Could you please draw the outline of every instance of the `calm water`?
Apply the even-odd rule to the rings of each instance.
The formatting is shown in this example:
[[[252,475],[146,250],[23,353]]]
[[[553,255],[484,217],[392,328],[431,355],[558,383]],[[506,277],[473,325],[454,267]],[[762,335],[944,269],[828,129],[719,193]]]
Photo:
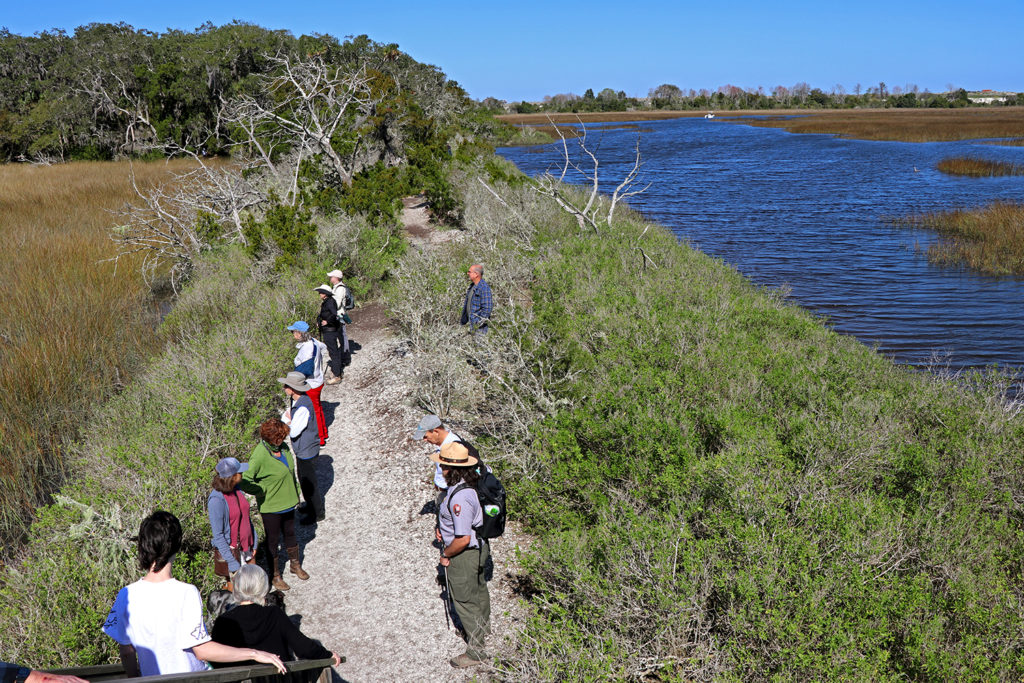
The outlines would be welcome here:
[[[1024,177],[977,179],[949,177],[935,170],[936,161],[947,156],[969,154],[1024,164],[1024,149],[974,143],[903,143],[844,140],[822,135],[796,135],[779,130],[697,119],[642,123],[643,179],[653,183],[646,193],[633,198],[632,205],[705,252],[724,259],[755,282],[767,286],[790,285],[794,301],[829,319],[836,330],[851,334],[902,363],[927,366],[937,354],[953,366],[1024,365],[1024,278],[990,278],[963,270],[930,266],[922,252],[935,238],[930,232],[890,228],[881,217],[980,204],[996,199],[1024,201]],[[636,130],[591,131],[609,193],[632,165]],[[560,147],[502,148],[498,152],[529,174],[559,171]]]

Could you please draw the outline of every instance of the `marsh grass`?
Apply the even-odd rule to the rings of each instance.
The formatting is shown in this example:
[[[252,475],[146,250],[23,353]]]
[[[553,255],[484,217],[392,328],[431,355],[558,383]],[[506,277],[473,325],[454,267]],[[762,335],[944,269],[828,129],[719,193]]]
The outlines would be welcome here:
[[[924,228],[936,231],[942,238],[927,249],[928,260],[939,265],[965,266],[986,274],[1001,276],[1008,275],[1024,275],[1024,204],[1005,202],[995,202],[987,206],[974,209],[962,209],[924,214],[893,220],[894,225],[916,228]]]
[[[79,163],[54,166],[0,165],[0,253],[4,266],[4,295],[0,301],[0,548],[4,556],[34,510],[63,478],[65,447],[93,406],[126,381],[141,358],[156,346],[155,317],[133,260],[109,261],[116,251],[108,232],[115,219],[110,212],[134,198],[127,163]],[[136,180],[142,187],[166,178],[178,164],[135,163]]]
[[[1020,138],[1024,133],[1024,107],[1002,107],[990,109],[966,108],[954,109],[830,110],[809,114],[805,111],[794,117],[773,117],[760,119],[737,117],[731,112],[720,115],[722,120],[756,126],[781,128],[794,133],[830,133],[846,138],[914,142],[963,140],[985,138]]]
[[[940,160],[936,167],[940,171],[948,174],[975,177],[986,177],[1020,175],[1024,175],[1024,165],[972,157],[954,157]]]

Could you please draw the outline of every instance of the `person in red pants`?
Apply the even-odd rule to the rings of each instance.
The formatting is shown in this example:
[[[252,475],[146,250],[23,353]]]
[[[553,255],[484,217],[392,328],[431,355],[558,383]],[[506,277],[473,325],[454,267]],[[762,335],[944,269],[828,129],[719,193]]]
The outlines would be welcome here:
[[[323,365],[321,361],[321,354],[326,352],[326,348],[309,334],[309,325],[304,321],[296,321],[287,327],[297,342],[297,353],[294,359],[294,370],[303,374],[310,389],[306,392],[312,403],[316,417],[320,446],[325,446],[329,439],[328,429],[325,421],[320,398],[324,383]]]

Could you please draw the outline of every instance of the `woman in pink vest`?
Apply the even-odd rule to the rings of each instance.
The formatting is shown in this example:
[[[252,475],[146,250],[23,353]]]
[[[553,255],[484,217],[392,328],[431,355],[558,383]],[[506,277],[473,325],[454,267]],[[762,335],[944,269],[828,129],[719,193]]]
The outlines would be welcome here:
[[[215,573],[227,581],[226,590],[232,590],[231,576],[240,568],[242,563],[253,563],[258,538],[250,516],[250,505],[245,495],[238,487],[243,474],[248,468],[248,463],[241,463],[232,456],[218,461],[207,503],[208,514],[213,537]]]

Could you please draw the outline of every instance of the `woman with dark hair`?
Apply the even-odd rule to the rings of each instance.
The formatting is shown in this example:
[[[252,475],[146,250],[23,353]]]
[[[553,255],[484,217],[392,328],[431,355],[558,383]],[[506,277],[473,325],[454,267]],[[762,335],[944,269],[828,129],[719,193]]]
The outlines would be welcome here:
[[[176,581],[171,575],[173,558],[180,551],[182,536],[181,524],[172,513],[158,510],[141,522],[138,538],[138,566],[147,573],[143,578],[121,589],[103,626],[104,632],[118,642],[124,669],[129,677],[183,673],[206,670],[205,662],[236,662],[252,660],[273,665],[283,674],[285,669],[278,656],[264,651],[231,647],[212,641],[203,622],[202,605],[198,589],[194,586]]]
[[[476,467],[479,459],[471,455],[465,445],[459,442],[445,444],[437,453],[431,453],[431,459],[440,466],[447,485],[447,492],[439,510],[436,537],[442,546],[440,564],[445,568],[450,596],[466,634],[467,651],[449,661],[458,669],[480,664],[486,657],[483,650],[485,637],[490,631],[490,604],[484,569],[490,554],[488,542],[477,538],[475,528],[483,524],[483,513],[475,487],[480,477]]]
[[[212,628],[213,641],[236,647],[250,647],[268,651],[277,655],[284,661],[299,659],[332,659],[336,667],[340,662],[340,657],[319,643],[305,636],[280,608],[265,604],[269,588],[267,574],[257,565],[246,565],[241,568],[235,577],[234,597],[238,605],[217,618]]]
[[[217,463],[207,504],[207,510],[212,532],[214,551],[214,573],[226,580],[225,590],[232,590],[231,575],[239,569],[243,563],[253,562],[256,544],[258,540],[250,515],[249,501],[238,487],[244,473],[249,466],[232,457],[226,457]]]
[[[295,511],[299,501],[299,494],[295,473],[295,461],[285,442],[291,428],[279,419],[273,418],[264,422],[260,428],[261,440],[250,456],[248,470],[243,473],[239,486],[243,491],[255,495],[265,531],[274,589],[286,591],[291,587],[282,579],[278,555],[279,545],[282,540],[290,561],[290,571],[303,581],[310,576],[301,567],[297,540],[295,534]]]
[[[321,285],[313,290],[318,292],[321,299],[321,305],[317,323],[324,343],[327,347],[330,357],[330,366],[334,377],[325,384],[333,385],[341,382],[343,367],[343,352],[340,337],[341,321],[338,316],[338,307],[333,295],[333,290],[327,285]]]

